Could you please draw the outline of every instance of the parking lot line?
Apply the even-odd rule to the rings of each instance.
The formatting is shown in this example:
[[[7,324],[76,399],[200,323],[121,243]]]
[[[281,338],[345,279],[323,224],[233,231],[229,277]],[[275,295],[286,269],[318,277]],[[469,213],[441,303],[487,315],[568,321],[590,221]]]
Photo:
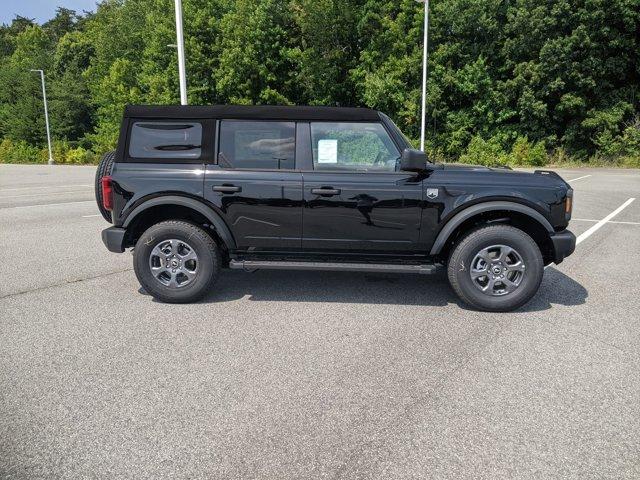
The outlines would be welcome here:
[[[635,200],[635,198],[630,198],[616,209],[604,218],[584,232],[576,238],[576,245],[581,243],[607,223],[619,213],[623,210]]]
[[[84,184],[79,184],[77,185],[62,185],[54,186],[56,185],[44,186],[18,187],[16,188],[6,188],[0,187],[0,193],[4,192],[13,191],[29,190],[44,189],[49,189],[49,190],[57,188],[77,188],[94,187],[94,185]]]
[[[91,215],[85,215],[81,217],[84,218],[89,218],[96,217],[100,217],[103,215],[99,214],[93,214]]]
[[[5,196],[1,196],[3,191],[0,191],[0,199],[17,198],[23,197],[46,196],[58,195],[73,194],[82,194],[89,193],[86,191],[75,191],[53,192],[43,193],[27,194],[13,195]]]
[[[621,221],[617,221],[611,220],[606,223],[616,224],[635,225],[636,225],[640,226],[640,222]],[[600,221],[601,220],[589,219],[572,218],[571,220],[574,221],[583,222],[587,222],[596,223]]]
[[[68,202],[56,203],[46,204],[26,205],[6,207],[0,207],[0,210],[19,209],[28,208],[45,207],[54,206],[67,205],[87,203],[95,203],[95,200],[89,200],[85,201]]]
[[[572,179],[566,181],[568,182],[571,182],[580,180],[586,178],[593,176],[590,174],[588,175],[586,175]]]

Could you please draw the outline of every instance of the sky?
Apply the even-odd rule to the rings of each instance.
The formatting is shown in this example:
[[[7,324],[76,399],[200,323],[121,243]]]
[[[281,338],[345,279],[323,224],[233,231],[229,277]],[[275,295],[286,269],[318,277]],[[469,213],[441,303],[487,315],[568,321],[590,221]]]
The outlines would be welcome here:
[[[5,23],[10,23],[16,14],[29,18],[34,18],[39,23],[45,22],[54,16],[56,8],[59,6],[82,12],[84,10],[95,10],[96,0],[0,0],[0,24]]]

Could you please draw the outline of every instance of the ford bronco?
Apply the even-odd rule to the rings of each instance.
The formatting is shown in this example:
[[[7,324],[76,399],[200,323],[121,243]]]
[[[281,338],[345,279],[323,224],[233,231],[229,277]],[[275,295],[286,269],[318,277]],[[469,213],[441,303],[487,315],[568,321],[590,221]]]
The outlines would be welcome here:
[[[114,225],[104,230],[101,237],[109,251],[122,252],[132,247],[135,274],[147,293],[164,302],[183,303],[199,300],[219,281],[221,269],[285,269],[428,274],[445,267],[451,286],[464,303],[485,311],[508,311],[520,307],[533,297],[541,283],[545,264],[559,263],[575,249],[575,237],[567,228],[571,216],[573,192],[569,184],[554,172],[541,170],[529,173],[508,169],[430,163],[424,153],[415,149],[390,118],[381,112],[363,108],[264,106],[128,106],[124,113],[117,150],[104,155],[96,173],[96,197],[101,214]]]

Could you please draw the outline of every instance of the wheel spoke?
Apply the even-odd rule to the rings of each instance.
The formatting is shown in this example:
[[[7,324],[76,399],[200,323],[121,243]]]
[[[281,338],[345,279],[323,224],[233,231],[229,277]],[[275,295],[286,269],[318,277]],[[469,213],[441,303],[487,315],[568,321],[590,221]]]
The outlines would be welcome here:
[[[478,257],[484,261],[487,266],[492,262],[492,258],[490,254],[489,249],[484,249],[478,253],[477,257]]]
[[[504,263],[506,263],[508,257],[513,251],[514,250],[510,247],[506,246],[501,246],[499,252],[498,260]]]
[[[154,274],[156,276],[164,272],[169,272],[169,269],[165,267],[167,266],[162,265],[154,268],[152,265],[151,270]]]
[[[507,264],[506,267],[509,272],[524,272],[525,270],[525,266],[523,262],[519,261],[513,264]]]
[[[193,250],[191,249],[184,255],[182,255],[178,254],[178,255],[182,260],[183,262],[191,260],[196,260],[197,262],[197,256]]]
[[[177,281],[177,278],[178,272],[176,272],[172,271],[170,274],[170,279],[168,283],[168,286],[174,288],[178,287],[179,285]]]
[[[165,256],[164,252],[162,251],[160,247],[163,244],[159,244],[154,247],[151,253],[151,256],[154,257],[154,256],[157,257],[164,258]]]
[[[171,254],[174,255],[178,254],[178,248],[179,244],[177,240],[172,240],[174,239],[170,240],[169,241],[169,242],[171,250]]]
[[[505,278],[502,279],[503,286],[504,284],[504,289],[506,293],[509,293],[516,289],[518,285],[512,281],[505,277]]]
[[[193,278],[195,277],[196,273],[196,271],[194,270],[188,270],[185,268],[184,267],[181,271],[187,278],[189,281],[194,279]]]
[[[486,292],[493,292],[495,284],[495,280],[492,278],[487,276],[488,280],[487,284],[483,287],[481,289]]]
[[[471,278],[474,280],[479,279],[477,278],[483,277],[488,275],[488,271],[487,268],[485,268],[481,270],[477,269],[472,269],[470,272]]]

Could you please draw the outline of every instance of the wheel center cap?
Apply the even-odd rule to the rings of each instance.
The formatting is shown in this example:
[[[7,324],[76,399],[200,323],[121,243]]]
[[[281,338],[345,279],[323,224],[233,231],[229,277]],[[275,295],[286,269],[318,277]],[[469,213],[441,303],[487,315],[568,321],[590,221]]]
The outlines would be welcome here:
[[[502,270],[501,267],[496,265],[492,267],[492,273],[496,275],[500,274]]]
[[[178,260],[174,259],[172,259],[171,262],[171,266],[175,268],[176,268],[180,265],[179,264]]]

